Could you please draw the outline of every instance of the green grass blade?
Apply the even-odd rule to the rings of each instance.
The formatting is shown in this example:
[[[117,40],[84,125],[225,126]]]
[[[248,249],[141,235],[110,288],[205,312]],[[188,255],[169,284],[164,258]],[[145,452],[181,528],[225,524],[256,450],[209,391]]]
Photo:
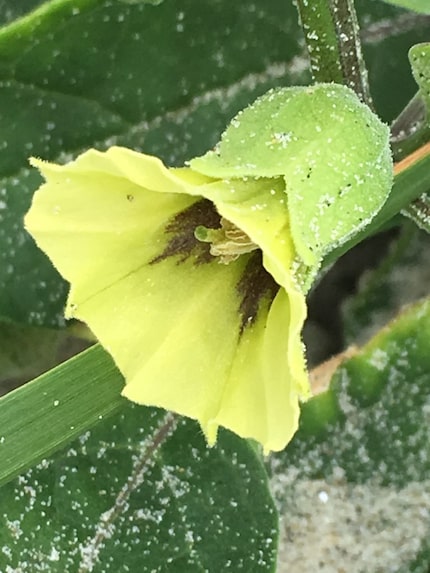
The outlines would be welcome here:
[[[7,395],[0,400],[0,484],[4,483],[65,445],[103,418],[119,410],[125,401],[120,395],[123,384],[123,379],[108,354],[99,346],[95,346]]]

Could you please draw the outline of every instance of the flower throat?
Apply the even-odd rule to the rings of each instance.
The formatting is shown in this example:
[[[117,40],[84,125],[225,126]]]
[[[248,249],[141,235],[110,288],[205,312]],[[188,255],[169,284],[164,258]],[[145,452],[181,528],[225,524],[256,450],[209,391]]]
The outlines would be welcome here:
[[[256,244],[252,242],[248,235],[225,218],[221,217],[220,222],[220,227],[216,229],[210,228],[200,225],[195,228],[194,235],[197,240],[204,243],[210,243],[210,254],[215,257],[219,257],[219,263],[227,264],[238,259],[240,255],[251,252],[259,248]]]

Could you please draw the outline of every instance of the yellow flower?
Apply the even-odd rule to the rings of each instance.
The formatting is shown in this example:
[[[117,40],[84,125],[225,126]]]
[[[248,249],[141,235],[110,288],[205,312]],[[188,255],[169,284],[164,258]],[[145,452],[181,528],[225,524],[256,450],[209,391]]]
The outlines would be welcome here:
[[[65,316],[85,321],[116,362],[127,382],[122,393],[133,402],[161,407],[198,420],[210,444],[215,443],[218,426],[223,426],[243,437],[258,440],[266,451],[283,449],[298,428],[299,397],[308,397],[309,391],[300,334],[306,314],[305,297],[293,279],[292,268],[296,255],[290,231],[283,177],[241,178],[226,180],[207,177],[188,168],[167,169],[159,159],[114,146],[105,153],[90,150],[65,167],[33,159],[46,181],[36,193],[30,210],[25,219],[26,227],[71,286]]]

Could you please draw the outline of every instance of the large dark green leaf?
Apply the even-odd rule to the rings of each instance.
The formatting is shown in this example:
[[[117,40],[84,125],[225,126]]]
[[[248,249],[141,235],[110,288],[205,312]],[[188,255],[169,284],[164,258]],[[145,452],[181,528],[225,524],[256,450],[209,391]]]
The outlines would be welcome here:
[[[256,452],[244,441],[223,431],[217,446],[208,450],[197,424],[181,421],[172,433],[172,418],[161,412],[128,405],[121,414],[108,419],[94,430],[85,434],[60,456],[43,463],[2,488],[0,500],[1,527],[0,532],[0,571],[27,571],[115,573],[122,571],[145,573],[191,573],[239,571],[258,573],[274,572],[276,558],[277,516],[268,488],[266,473]]]

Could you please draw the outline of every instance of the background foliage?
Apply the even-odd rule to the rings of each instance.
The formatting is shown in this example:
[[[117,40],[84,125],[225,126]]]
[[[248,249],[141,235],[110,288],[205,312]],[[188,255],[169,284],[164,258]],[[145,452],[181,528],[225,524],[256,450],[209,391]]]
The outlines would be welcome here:
[[[4,389],[20,384],[84,347],[80,326],[63,324],[62,311],[67,287],[24,231],[21,220],[41,179],[27,162],[29,154],[64,162],[89,147],[104,149],[116,143],[161,156],[171,166],[211,149],[233,114],[271,87],[310,83],[306,46],[291,0],[232,2],[225,0],[130,2],[115,0],[53,0],[47,2],[0,0],[0,163],[0,381]],[[0,499],[0,570],[63,571],[274,571],[276,567],[277,517],[259,450],[224,431],[218,446],[208,451],[195,423],[175,421],[158,411],[132,407],[117,397],[122,380],[109,358],[97,347],[0,400],[0,447],[3,483]],[[336,372],[331,390],[306,404],[300,432],[285,453],[269,461],[273,492],[286,517],[281,532],[283,541],[278,571],[316,571],[302,547],[311,547],[324,564],[343,559],[347,570],[429,571],[428,437],[429,369],[428,359],[429,309],[425,301],[415,306]],[[377,0],[357,0],[364,51],[375,108],[384,121],[393,121],[417,91],[408,60],[409,47],[429,39],[429,18]],[[380,316],[395,316],[402,302],[428,294],[424,287],[408,298],[398,294],[412,289],[397,279],[415,272],[415,284],[426,284],[428,242],[406,229],[380,268],[345,308],[338,332],[349,341],[364,340],[381,326]],[[352,538],[340,537],[353,512],[353,523],[366,523],[382,547],[384,523],[389,523],[393,541],[379,559],[358,569],[350,549],[370,542],[354,530]],[[310,355],[317,355],[327,331],[324,321],[311,313],[307,338]],[[311,510],[334,526],[317,537],[300,519]],[[394,514],[371,513],[377,499],[392,505],[393,498],[403,500]],[[408,516],[409,538],[399,531],[397,515]],[[319,507],[336,509],[336,519],[317,512]],[[339,555],[327,541],[338,535]],[[345,280],[345,262],[333,280]],[[418,506],[421,517],[407,511]],[[82,434],[101,417],[104,421]],[[399,554],[401,540],[407,549]],[[339,282],[334,292],[342,295]]]

